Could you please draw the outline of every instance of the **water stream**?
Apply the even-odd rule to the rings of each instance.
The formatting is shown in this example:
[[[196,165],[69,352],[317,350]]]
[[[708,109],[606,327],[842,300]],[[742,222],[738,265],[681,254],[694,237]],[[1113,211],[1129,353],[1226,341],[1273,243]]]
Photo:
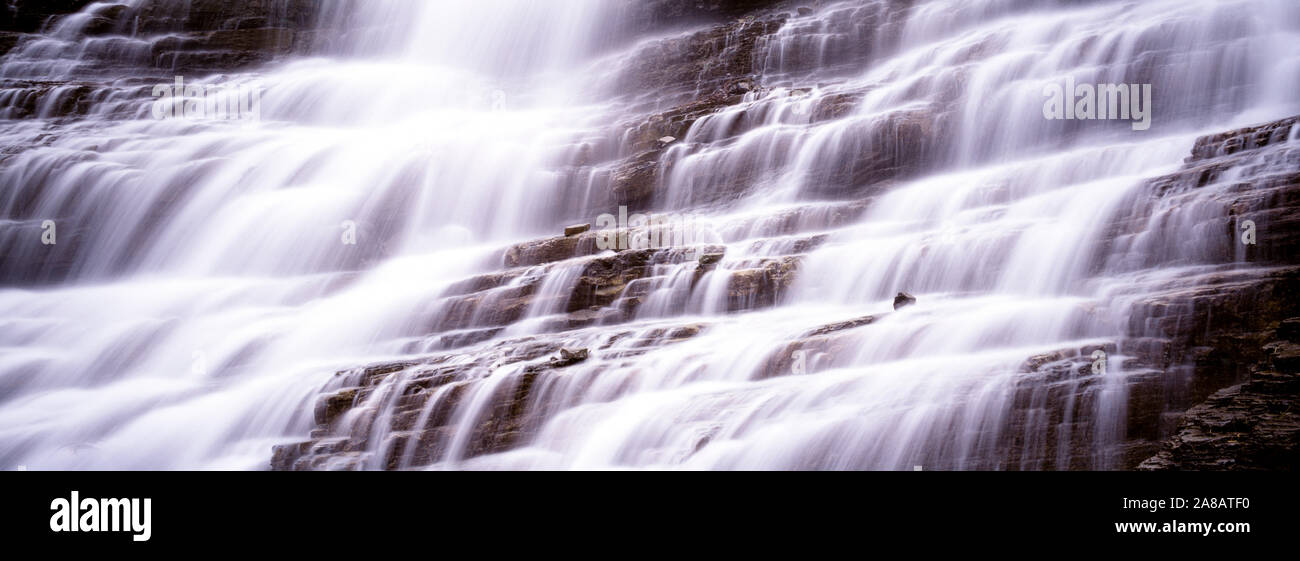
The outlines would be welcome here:
[[[652,210],[688,214],[709,223],[710,242],[727,248],[715,270],[694,283],[694,262],[661,262],[632,321],[554,333],[544,321],[563,313],[583,259],[533,267],[514,282],[541,282],[539,303],[494,341],[533,335],[596,351],[592,358],[540,383],[545,420],[524,443],[506,452],[471,456],[468,442],[494,391],[522,375],[522,364],[485,371],[457,406],[450,446],[437,468],[980,469],[1066,467],[1073,437],[1094,453],[1083,467],[1114,468],[1125,419],[1126,335],[1133,302],[1145,289],[1203,273],[1214,243],[1204,223],[1221,211],[1214,184],[1163,212],[1158,225],[1123,244],[1112,244],[1106,226],[1144,196],[1145,179],[1178,170],[1197,136],[1300,113],[1300,6],[1289,0],[1183,0],[1068,2],[1013,0],[924,0],[906,9],[882,0],[814,2],[755,47],[761,82],[741,102],[701,119],[661,155]],[[35,117],[11,118],[26,90],[0,90],[0,135],[6,147],[0,181],[0,468],[266,468],[273,445],[303,440],[313,428],[312,405],[346,368],[413,357],[457,281],[502,269],[501,250],[613,212],[601,163],[631,150],[621,127],[654,92],[629,91],[622,74],[646,45],[693,30],[629,37],[628,10],[609,0],[430,2],[325,2],[321,17],[355,30],[323,54],[285,56],[254,70],[193,79],[194,83],[260,87],[259,121],[153,119],[151,89],[171,75],[131,76],[117,64],[143,60],[168,30],[136,30],[133,1],[95,3],[0,58],[0,77],[12,81],[68,81],[95,101],[79,119],[58,116],[56,93]],[[1050,121],[1043,118],[1043,87],[1069,78],[1079,83],[1153,84],[1152,127],[1135,132],[1128,121]],[[767,358],[810,329],[876,314],[833,359],[811,352],[806,375],[767,376]],[[727,280],[772,258],[805,253],[793,284],[774,306],[758,309],[728,301]],[[1111,350],[1105,373],[1038,381],[1020,369],[1030,355],[1092,346]],[[1011,418],[1017,394],[1060,400],[1059,386],[1088,388],[1086,403],[1057,404],[1074,428],[1047,442],[1048,417]],[[893,136],[908,157],[890,180],[868,190],[851,165]],[[87,37],[78,32],[97,11],[126,3],[113,34]],[[701,331],[684,341],[631,354],[636,341],[688,324]],[[365,408],[391,415],[399,376]],[[918,304],[888,314],[899,290],[917,295]],[[368,467],[378,467],[386,436],[375,432]],[[840,97],[849,105],[830,117],[811,110]],[[58,244],[40,243],[45,220],[57,224]],[[1020,450],[1009,460],[1001,442],[1018,430]],[[846,193],[861,205],[844,219]],[[611,341],[618,329],[640,335]]]

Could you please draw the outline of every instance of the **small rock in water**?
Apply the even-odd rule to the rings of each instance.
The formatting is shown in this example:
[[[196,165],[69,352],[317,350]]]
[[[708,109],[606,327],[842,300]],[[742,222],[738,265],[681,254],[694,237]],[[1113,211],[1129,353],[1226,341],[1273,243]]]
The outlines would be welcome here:
[[[550,359],[550,365],[557,368],[564,367],[583,362],[589,358],[589,349],[570,350],[561,348],[559,357],[554,357]]]
[[[727,93],[731,95],[742,95],[753,90],[752,84],[746,81],[742,81],[734,84],[728,89]]]
[[[915,304],[917,300],[915,297],[905,292],[901,292],[895,297],[894,304],[894,309],[898,310],[904,307]]]
[[[659,139],[658,138],[658,142],[664,145],[671,144],[677,140],[674,136],[666,136]]]
[[[564,231],[564,236],[569,237],[573,236],[589,231],[591,228],[591,224],[583,224],[579,225],[574,225],[566,227]]]

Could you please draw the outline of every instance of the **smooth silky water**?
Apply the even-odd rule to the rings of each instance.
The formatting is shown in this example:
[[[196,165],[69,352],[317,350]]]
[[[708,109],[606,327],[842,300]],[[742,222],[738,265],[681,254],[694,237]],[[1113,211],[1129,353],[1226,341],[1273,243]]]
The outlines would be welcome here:
[[[1041,468],[1039,464],[1002,465],[998,445],[1026,357],[1121,339],[1140,289],[1195,273],[1199,218],[1217,210],[1212,202],[1170,208],[1154,236],[1187,241],[1183,246],[1141,238],[1096,261],[1107,221],[1138,195],[1145,179],[1178,169],[1198,135],[1300,113],[1300,6],[1288,0],[1115,2],[925,1],[881,34],[845,24],[856,11],[882,10],[881,1],[822,2],[759,46],[765,92],[697,122],[680,146],[665,150],[657,209],[692,214],[711,226],[709,242],[728,246],[725,259],[693,286],[693,264],[662,264],[632,329],[646,334],[685,323],[704,326],[698,337],[624,359],[607,325],[553,335],[570,348],[608,348],[545,383],[554,411],[531,439],[510,452],[469,458],[468,440],[494,389],[519,375],[522,364],[484,372],[456,411],[450,450],[434,468],[942,469]],[[325,2],[322,16],[367,29],[320,56],[291,58],[221,80],[263,88],[259,122],[155,120],[150,98],[98,75],[103,91],[88,118],[55,124],[53,118],[0,121],[4,144],[25,147],[0,167],[0,234],[37,282],[12,282],[0,291],[0,467],[33,469],[138,468],[266,469],[273,445],[303,440],[313,427],[312,403],[346,368],[406,358],[439,311],[440,293],[458,280],[500,269],[500,249],[606,214],[590,171],[570,174],[584,142],[618,140],[633,98],[617,87],[620,65],[640,47],[624,33],[627,12],[616,2],[593,0],[429,2]],[[823,169],[865,147],[874,122],[945,103],[952,132],[917,174],[881,190],[850,225],[821,219]],[[129,18],[111,38],[78,39],[93,5],[0,60],[3,78],[80,78],[90,60],[146,58],[153,36],[132,33]],[[726,282],[730,273],[796,242],[754,225],[790,209],[802,209],[801,234],[826,233],[829,241],[809,254],[790,293],[771,309],[728,314]],[[1073,77],[1080,83],[1124,82],[1141,75],[1157,87],[1152,129],[1137,133],[1124,122],[1052,122],[1042,118],[1043,86]],[[881,318],[853,332],[852,351],[814,374],[761,377],[765,357],[812,328],[867,315]],[[1112,468],[1124,425],[1124,356],[1119,353],[1093,387],[1090,468]],[[38,242],[42,217],[58,217],[59,237],[78,240],[75,258],[61,274]],[[546,297],[568,293],[582,264],[576,261],[536,268]],[[545,298],[499,338],[534,335],[562,307]],[[840,118],[815,121],[807,108],[847,90],[867,92]],[[743,176],[757,178],[740,199],[719,204],[707,195]],[[386,434],[376,427],[365,467],[379,468]],[[340,243],[345,221],[377,252]],[[360,406],[391,415],[390,387]],[[920,303],[888,315],[895,292],[915,293]],[[1029,423],[1024,447],[1045,446],[1031,435],[1045,428]]]

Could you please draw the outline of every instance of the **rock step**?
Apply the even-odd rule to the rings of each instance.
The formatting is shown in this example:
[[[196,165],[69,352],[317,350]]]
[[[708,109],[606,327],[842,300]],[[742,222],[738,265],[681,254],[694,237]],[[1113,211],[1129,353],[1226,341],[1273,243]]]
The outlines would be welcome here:
[[[610,335],[602,348],[569,348],[559,339],[543,336],[503,341],[451,354],[436,355],[419,360],[380,364],[337,374],[347,386],[319,398],[316,407],[316,425],[311,440],[274,447],[272,466],[273,470],[360,469],[378,462],[380,467],[394,469],[426,465],[445,459],[454,434],[452,425],[470,393],[477,390],[488,376],[512,376],[495,387],[472,430],[466,450],[460,451],[466,458],[503,451],[521,442],[561,405],[540,399],[540,393],[555,376],[564,376],[567,369],[580,367],[600,369],[629,355],[612,349],[648,350],[683,342],[703,332],[703,324],[684,324],[656,329],[629,329]],[[388,434],[383,444],[370,441],[377,430]],[[380,403],[392,407],[381,417],[372,407]]]
[[[1183,470],[1206,471],[1230,471],[1249,470],[1292,471],[1300,464],[1300,413],[1294,412],[1294,405],[1300,397],[1300,379],[1295,372],[1284,373],[1261,371],[1253,374],[1248,382],[1219,390],[1202,403],[1188,410],[1183,416],[1178,432],[1166,444],[1165,450],[1143,462],[1137,469],[1148,471]]]

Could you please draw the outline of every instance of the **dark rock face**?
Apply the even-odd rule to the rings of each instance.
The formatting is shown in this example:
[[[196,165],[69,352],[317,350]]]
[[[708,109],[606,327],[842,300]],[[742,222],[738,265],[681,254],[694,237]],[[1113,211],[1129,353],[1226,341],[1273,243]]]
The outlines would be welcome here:
[[[1145,320],[1129,326],[1131,340],[1123,343],[1124,352],[1160,374],[1134,376],[1129,387],[1128,447],[1120,465],[1145,469],[1295,469],[1296,418],[1289,411],[1296,397],[1294,364],[1290,360],[1296,315],[1300,315],[1300,220],[1300,173],[1271,171],[1278,160],[1300,162],[1300,146],[1280,146],[1300,119],[1292,118],[1199,138],[1183,170],[1148,182],[1153,199],[1137,205],[1132,215],[1115,223],[1117,241],[1139,228],[1154,201],[1161,197],[1173,198],[1234,174],[1234,183],[1222,205],[1229,211],[1215,224],[1224,232],[1220,242],[1197,248],[1195,255],[1171,249],[1147,253],[1169,259],[1191,259],[1224,264],[1218,269],[1194,279],[1167,284],[1136,304],[1133,317]],[[1257,244],[1244,244],[1237,224],[1245,219],[1258,223],[1260,239]],[[1166,264],[1155,256],[1140,265],[1153,268]]]
[[[0,7],[0,30],[9,32],[32,33],[37,31],[41,28],[53,17],[74,13],[89,4],[93,0],[13,0]]]
[[[5,31],[0,31],[0,56],[8,52],[23,38],[24,34],[15,32]]]
[[[154,0],[123,14],[140,18],[140,29],[145,32],[175,31],[208,32],[219,30],[237,30],[275,28],[290,29],[303,29],[315,26],[320,3],[313,0],[243,0],[236,2],[217,0],[190,0],[179,10],[175,3],[161,2]]]
[[[773,7],[782,4],[781,0],[640,0],[630,5],[632,19],[637,23],[641,30],[651,30],[660,27],[687,24],[696,24],[733,18],[749,13]]]
[[[155,66],[192,73],[213,72],[243,68],[265,63],[279,56],[293,52],[295,44],[294,30],[279,28],[253,28],[221,30],[155,42],[152,55]]]
[[[0,119],[80,117],[90,113],[114,113],[125,98],[150,96],[152,87],[180,75],[191,81],[213,74],[248,69],[290,54],[312,52],[322,48],[319,16],[320,3],[313,0],[192,0],[185,2],[153,0],[131,5],[70,0],[16,0],[0,11],[0,53],[12,62],[32,62],[50,57],[50,43],[60,44],[74,80],[52,76],[12,74],[0,82],[0,91],[9,103],[0,110]],[[78,27],[61,28],[57,39],[51,39],[50,32],[75,14],[88,18]]]
[[[83,56],[107,68],[136,66],[187,74],[197,74],[241,69],[262,63],[291,52],[307,52],[320,47],[317,33],[319,3],[311,0],[245,0],[238,2],[215,0],[192,0],[183,4],[154,0],[134,6],[112,4],[97,8],[80,32],[85,37],[131,36],[153,38],[149,60],[141,61],[125,57],[115,49],[100,56],[92,49]],[[92,3],[85,0],[17,0],[11,10],[0,10],[0,53],[7,52],[22,40],[24,34],[32,34],[48,28],[57,19],[79,11]]]
[[[1205,402],[1190,409],[1184,415],[1178,431],[1166,444],[1166,449],[1143,462],[1138,470],[1192,470],[1196,471],[1243,470],[1291,471],[1300,465],[1300,413],[1294,410],[1300,393],[1300,346],[1293,339],[1269,344],[1266,348],[1270,355],[1266,364],[1257,365],[1247,381],[1215,392]]]

